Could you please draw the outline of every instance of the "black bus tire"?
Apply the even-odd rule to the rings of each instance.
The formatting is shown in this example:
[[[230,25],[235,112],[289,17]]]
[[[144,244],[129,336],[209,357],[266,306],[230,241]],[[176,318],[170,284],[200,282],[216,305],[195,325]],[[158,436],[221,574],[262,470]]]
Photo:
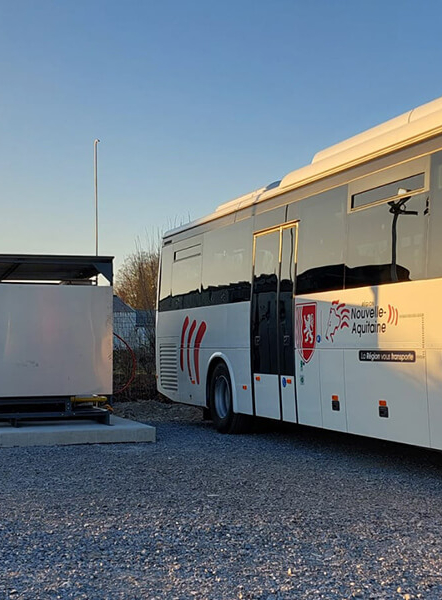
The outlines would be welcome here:
[[[213,371],[210,383],[210,410],[213,422],[217,430],[221,433],[235,434],[244,432],[248,429],[249,419],[247,415],[238,414],[233,412],[233,401],[232,388],[230,376],[227,366],[223,362],[219,362]]]

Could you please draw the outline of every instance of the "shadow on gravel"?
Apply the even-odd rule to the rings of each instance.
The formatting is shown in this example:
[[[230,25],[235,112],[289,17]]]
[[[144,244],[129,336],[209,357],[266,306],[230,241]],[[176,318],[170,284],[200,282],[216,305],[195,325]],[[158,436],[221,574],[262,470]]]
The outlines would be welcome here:
[[[442,453],[438,451],[392,442],[305,426],[286,423],[260,418],[254,419],[249,433],[239,436],[227,436],[217,433],[211,421],[204,420],[202,408],[169,402],[161,402],[157,400],[145,400],[141,401],[119,403],[115,404],[115,414],[157,426],[157,441],[161,442],[162,436],[167,435],[162,426],[191,428],[218,437],[218,442],[224,438],[229,444],[235,444],[235,439],[249,438],[250,442],[256,439],[271,441],[276,452],[279,444],[290,447],[294,454],[300,451],[323,456],[329,460],[342,461],[351,457],[357,466],[382,468],[386,469],[390,467],[399,468],[403,471],[418,471],[423,468],[425,474],[430,468],[438,473],[442,468]]]
[[[298,449],[308,450],[333,457],[337,460],[348,458],[349,454],[359,463],[374,462],[380,467],[386,468],[390,465],[397,469],[399,465],[404,470],[419,470],[423,467],[442,471],[442,452],[434,450],[393,442],[306,426],[279,422],[262,418],[255,418],[249,433],[245,435],[269,438],[275,441],[280,440],[291,445],[295,454]],[[208,425],[207,420],[196,425]]]

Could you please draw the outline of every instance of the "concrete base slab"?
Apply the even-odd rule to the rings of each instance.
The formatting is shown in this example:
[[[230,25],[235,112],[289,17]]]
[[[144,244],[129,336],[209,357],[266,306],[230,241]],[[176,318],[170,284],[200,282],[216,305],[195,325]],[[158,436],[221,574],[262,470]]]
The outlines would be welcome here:
[[[94,421],[81,420],[21,421],[19,427],[13,427],[8,423],[0,421],[0,447],[15,447],[68,445],[83,444],[156,442],[156,429],[151,426],[112,415],[110,425],[101,424]]]

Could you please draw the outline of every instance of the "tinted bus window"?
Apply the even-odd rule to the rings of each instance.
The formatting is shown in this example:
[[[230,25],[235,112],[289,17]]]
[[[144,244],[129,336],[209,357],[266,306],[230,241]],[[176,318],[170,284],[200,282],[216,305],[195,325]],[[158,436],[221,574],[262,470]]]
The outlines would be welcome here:
[[[305,294],[328,290],[341,289],[344,284],[344,253],[346,230],[347,196],[347,186],[337,188],[292,204],[288,208],[288,221],[299,219],[297,278],[296,279],[296,294]]]
[[[442,277],[442,237],[441,233],[442,229],[442,152],[438,152],[432,156],[431,167],[431,177],[428,212],[429,212],[429,233],[428,256],[428,277]]]
[[[414,192],[417,190],[423,190],[425,186],[425,173],[419,173],[419,174],[398,180],[394,182],[379,186],[373,189],[367,190],[353,195],[351,204],[352,208],[362,207],[372,203],[375,203],[391,199],[401,194],[400,190],[406,190],[410,192]]]
[[[279,271],[280,230],[264,235],[256,236],[254,273],[253,284],[253,294],[251,311],[252,319],[252,342],[255,348],[252,368],[255,373],[278,374],[277,335],[277,298]]]
[[[171,295],[172,261],[173,263],[173,249],[171,244],[167,246],[163,246],[161,254],[160,288],[159,295],[159,310],[161,310],[162,305],[166,299],[170,299]]]
[[[295,272],[296,232],[296,227],[284,229],[282,233],[282,250],[280,272],[280,284],[278,310],[279,312],[279,338],[280,360],[280,372],[284,374],[288,374],[292,372],[294,363],[293,316],[293,291]]]
[[[348,239],[347,266],[345,276],[345,287],[354,287],[425,278],[425,263],[427,218],[426,209],[427,194],[421,194],[408,199],[403,198],[394,202],[370,207],[370,208],[352,213],[348,217]],[[398,213],[395,219],[395,206]],[[397,204],[402,201],[402,208]]]
[[[172,269],[172,286],[173,308],[191,308],[200,304],[201,272],[202,260],[200,244],[198,247],[186,248],[179,251],[175,251]]]
[[[252,227],[251,220],[242,221],[227,228],[216,229],[204,234],[204,251],[202,277],[203,299],[203,304],[218,304],[250,300],[250,291],[252,239]]]

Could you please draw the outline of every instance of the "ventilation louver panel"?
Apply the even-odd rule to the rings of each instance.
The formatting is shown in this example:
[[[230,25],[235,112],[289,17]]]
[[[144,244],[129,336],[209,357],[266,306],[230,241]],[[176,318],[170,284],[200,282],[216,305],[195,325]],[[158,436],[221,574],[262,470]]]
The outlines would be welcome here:
[[[167,390],[174,391],[178,391],[177,352],[177,347],[173,344],[160,344],[160,381],[163,388]]]

